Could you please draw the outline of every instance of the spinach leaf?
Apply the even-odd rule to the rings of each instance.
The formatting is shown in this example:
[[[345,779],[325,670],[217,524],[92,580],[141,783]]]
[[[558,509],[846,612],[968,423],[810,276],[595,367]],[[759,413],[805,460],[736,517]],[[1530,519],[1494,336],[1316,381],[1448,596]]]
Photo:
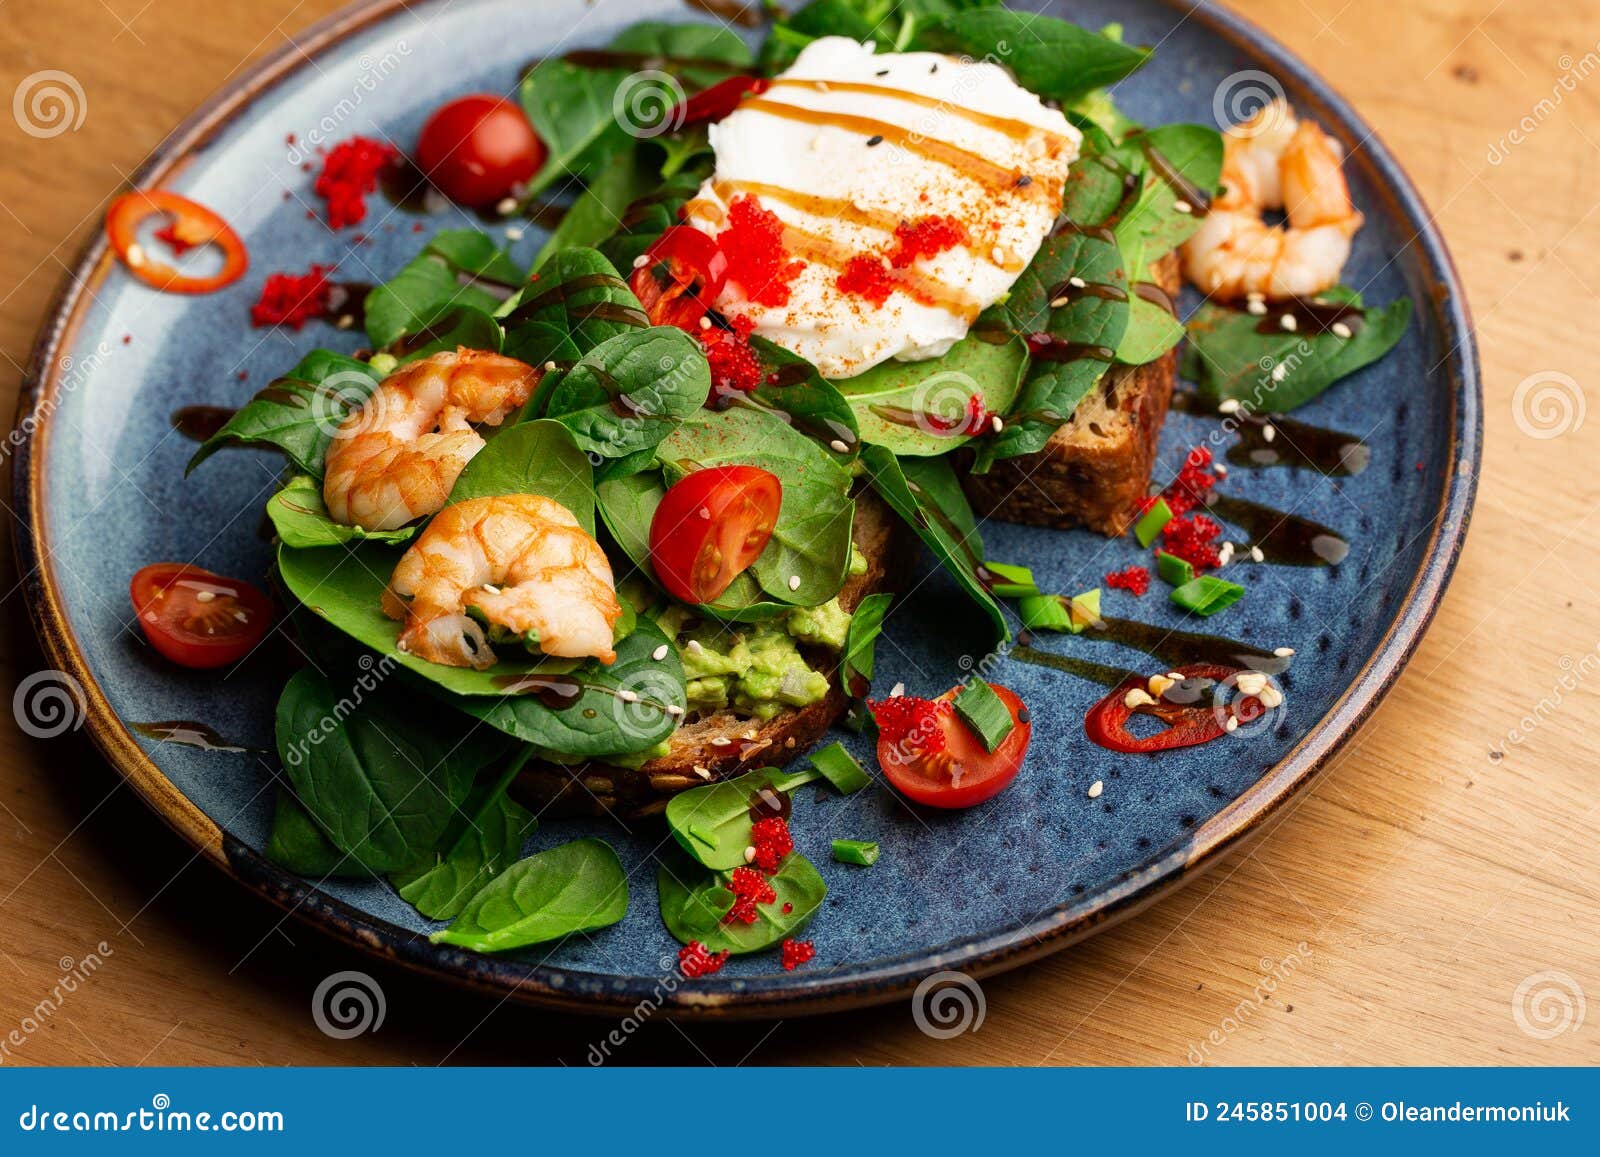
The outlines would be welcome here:
[[[823,377],[809,361],[763,338],[753,337],[750,342],[767,371],[755,389],[736,400],[766,408],[798,431],[814,439],[841,463],[851,461],[859,450],[860,438],[854,411],[837,386]],[[836,442],[846,447],[841,451],[834,446]]]
[[[277,750],[298,800],[335,847],[374,874],[403,869],[429,853],[466,796],[476,772],[504,747],[504,739],[493,731],[473,729],[463,734],[444,726],[411,695],[371,674],[346,691],[310,667],[292,675],[276,706]]]
[[[1067,102],[1122,79],[1140,67],[1150,55],[1150,50],[1126,45],[1057,18],[999,8],[953,13],[918,31],[909,47],[991,60],[1008,68],[1022,86],[1043,98]]]
[[[345,855],[336,848],[303,808],[296,801],[291,791],[286,786],[280,788],[276,802],[273,822],[264,852],[267,858],[298,875],[321,878],[330,876],[367,877],[373,875],[353,858]]]
[[[473,229],[444,230],[432,238],[422,251],[390,280],[370,291],[364,301],[365,329],[373,348],[381,349],[440,320],[452,306],[466,307],[484,314],[493,314],[505,299],[523,283],[527,273],[486,234]]]
[[[1202,306],[1188,322],[1189,347],[1184,373],[1197,382],[1201,396],[1212,405],[1232,399],[1258,412],[1284,412],[1310,401],[1334,382],[1384,356],[1403,336],[1411,315],[1412,301],[1401,298],[1387,307],[1368,310],[1359,322],[1349,322],[1354,335],[1346,339],[1328,331],[1317,332],[1303,327],[1297,332],[1281,331],[1264,318],[1209,302]],[[1319,299],[1360,306],[1360,294],[1340,286]],[[1281,366],[1282,381],[1273,379]]]
[[[1126,198],[1136,197],[1143,188],[1145,161],[1144,154],[1138,150],[1118,146],[1100,127],[1079,121],[1083,137],[1079,159],[1071,166],[1063,192],[1062,219],[1083,227],[1104,224],[1122,207]]]
[[[1128,287],[1119,246],[1100,228],[1052,233],[1014,286],[1008,300],[986,311],[978,325],[1018,334],[1047,333],[1066,346],[1066,360],[1048,360],[1034,355],[1014,409],[1003,430],[985,446],[995,457],[1007,458],[1040,450],[1109,367],[1129,320]],[[1066,297],[1066,304],[1053,308],[1051,302]],[[1084,288],[1072,289],[1074,278],[1084,283]]]
[[[657,877],[661,916],[670,933],[681,942],[700,941],[709,951],[745,954],[768,948],[798,933],[822,904],[828,889],[823,879],[808,859],[796,850],[785,857],[778,872],[767,878],[776,895],[773,902],[756,906],[757,920],[751,924],[724,920],[735,899],[727,886],[728,873],[710,873],[686,857],[672,853],[662,855]]]
[[[1176,209],[1181,194],[1174,188],[1173,178],[1194,186],[1210,198],[1220,181],[1223,152],[1222,135],[1208,125],[1172,124],[1135,134],[1123,145],[1123,151],[1136,150],[1146,159],[1144,187],[1137,203],[1115,224],[1116,235],[1125,250],[1138,244],[1146,261],[1153,262],[1179,246],[1197,231],[1202,219],[1195,213]],[[1162,169],[1168,170],[1172,177],[1163,177]]]
[[[616,460],[658,447],[680,421],[700,412],[710,389],[710,368],[700,346],[684,331],[671,327],[652,327],[616,335],[589,350],[544,393],[542,415],[556,420],[572,431],[584,453]]]
[[[841,683],[850,695],[864,695],[873,677],[875,646],[894,596],[886,591],[865,596],[856,606],[847,629],[846,642],[841,661]]]
[[[886,448],[900,455],[931,456],[945,454],[971,440],[971,435],[941,432],[940,423],[959,427],[974,393],[982,397],[986,410],[1005,414],[1014,402],[1027,358],[1024,343],[1015,337],[998,343],[969,335],[939,359],[910,362],[889,361],[837,384],[854,412],[863,440]]]
[[[461,347],[500,353],[503,343],[503,332],[497,320],[489,313],[474,306],[450,304],[442,307],[435,314],[420,321],[416,330],[389,350],[402,365],[442,352],[452,352]]]
[[[390,877],[399,894],[428,919],[444,920],[454,919],[478,891],[509,868],[515,861],[525,840],[538,825],[534,815],[506,794],[510,783],[524,763],[518,758],[494,785],[469,797],[465,821],[442,855],[436,854],[425,863]]]
[[[267,503],[266,511],[281,542],[285,545],[298,548],[338,545],[355,541],[368,540],[394,544],[405,542],[416,533],[416,527],[410,526],[389,530],[370,531],[358,526],[337,523],[330,516],[324,503],[322,483],[308,475],[296,473]]]
[[[679,424],[657,448],[670,483],[701,467],[731,464],[753,465],[775,474],[782,484],[782,503],[771,540],[749,569],[760,589],[777,602],[816,607],[836,595],[844,582],[850,557],[854,502],[850,499],[851,475],[823,447],[763,410],[736,407],[721,413],[698,410]]]
[[[1163,306],[1132,293],[1130,297],[1129,322],[1116,349],[1115,360],[1124,365],[1144,365],[1157,359],[1175,346],[1184,337],[1184,324]]]
[[[762,52],[762,64],[769,73],[787,67],[811,40],[826,36],[845,36],[861,42],[876,41],[884,52],[905,50],[919,28],[957,12],[998,6],[1002,0],[814,0],[776,23]]]
[[[628,904],[627,879],[613,849],[601,840],[585,837],[521,859],[473,895],[453,924],[429,937],[433,943],[454,945],[481,952],[501,951],[531,945],[614,924],[625,916]]]
[[[305,356],[288,374],[263,388],[196,451],[186,467],[186,474],[225,445],[271,445],[281,450],[300,471],[321,479],[327,445],[346,416],[365,401],[381,378],[366,362],[325,350],[315,350]]]
[[[592,661],[562,673],[535,676],[526,694],[489,679],[497,697],[472,693],[451,701],[458,709],[518,739],[567,756],[588,758],[645,752],[671,736],[687,704],[681,661],[660,628],[642,616],[631,633],[616,643],[617,659],[608,667]],[[500,671],[510,665],[501,662],[489,671]],[[653,657],[663,646],[667,647],[660,660]],[[435,683],[448,687],[445,678],[435,678]]]
[[[578,448],[571,432],[557,422],[544,420],[520,423],[495,432],[482,450],[469,462],[456,481],[448,500],[451,505],[472,499],[517,494],[537,494],[555,500],[571,512],[583,528],[592,536],[595,530],[594,497],[589,460]]]
[[[635,199],[622,215],[619,232],[600,246],[601,253],[618,269],[632,269],[633,263],[669,227],[679,223],[677,212],[696,192],[705,174],[696,171],[678,174],[661,182],[657,188]]]
[[[656,185],[655,175],[646,163],[643,149],[634,148],[620,151],[600,167],[585,189],[568,209],[534,260],[533,267],[537,272],[555,255],[574,248],[598,246],[613,236],[621,226],[628,205]]]
[[[777,792],[786,792],[820,777],[820,773],[810,766],[791,772],[774,767],[760,768],[734,779],[709,784],[678,793],[668,803],[665,816],[673,835],[684,849],[704,866],[717,870],[731,869],[746,864],[745,851],[752,843],[751,808],[757,793],[765,787]]]
[[[575,248],[560,251],[549,258],[524,290],[508,304],[501,318],[508,334],[502,352],[534,365],[574,362],[607,340],[649,327],[649,318],[614,266],[595,249]],[[548,375],[527,412],[538,410],[553,388],[557,379]]]
[[[989,616],[1002,640],[1011,637],[1005,615],[980,575],[984,561],[983,545],[976,526],[976,521],[948,458],[916,458],[900,459],[882,447],[867,446],[861,456],[873,487],[934,553],[958,584]]]

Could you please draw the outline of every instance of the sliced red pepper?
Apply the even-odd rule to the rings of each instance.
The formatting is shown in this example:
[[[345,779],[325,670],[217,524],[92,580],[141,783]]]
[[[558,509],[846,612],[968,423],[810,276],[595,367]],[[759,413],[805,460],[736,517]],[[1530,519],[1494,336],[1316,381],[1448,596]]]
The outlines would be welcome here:
[[[1111,750],[1126,753],[1150,753],[1198,745],[1213,740],[1226,733],[1226,722],[1230,715],[1243,723],[1255,721],[1265,709],[1257,698],[1249,696],[1240,697],[1224,707],[1210,703],[1185,705],[1158,698],[1155,704],[1136,709],[1127,706],[1124,699],[1131,690],[1147,690],[1147,680],[1136,676],[1126,679],[1091,709],[1085,720],[1085,732],[1094,743]],[[1237,674],[1237,670],[1213,664],[1194,664],[1177,668],[1175,672],[1187,679],[1206,679],[1220,683]],[[1168,725],[1164,730],[1143,738],[1133,735],[1125,726],[1133,714],[1152,715]]]
[[[106,214],[106,233],[110,244],[133,275],[158,290],[187,294],[207,294],[238,281],[249,267],[246,246],[227,222],[212,210],[178,194],[160,189],[133,191],[117,197]],[[223,256],[223,266],[217,273],[202,277],[188,275],[174,267],[153,259],[148,250],[138,241],[138,228],[148,219],[158,216],[168,218],[168,224],[156,232],[180,254],[192,247],[215,245]]]
[[[670,226],[645,252],[645,262],[632,272],[629,283],[654,325],[674,326],[693,333],[724,285],[728,266],[727,258],[715,239],[690,225]]]
[[[681,128],[692,125],[719,121],[729,115],[746,96],[762,94],[771,86],[768,79],[744,75],[738,75],[712,85],[679,104],[665,123]]]

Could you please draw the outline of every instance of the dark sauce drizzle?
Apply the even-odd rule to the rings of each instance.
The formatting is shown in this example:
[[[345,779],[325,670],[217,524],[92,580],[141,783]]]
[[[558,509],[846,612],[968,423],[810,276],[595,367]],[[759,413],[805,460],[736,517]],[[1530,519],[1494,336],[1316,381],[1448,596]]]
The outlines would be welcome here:
[[[1289,668],[1290,660],[1259,647],[1223,636],[1178,630],[1115,617],[1106,617],[1086,628],[1080,637],[1093,641],[1114,643],[1142,651],[1162,661],[1170,669],[1190,664],[1203,663],[1280,675]]]
[[[1267,562],[1293,566],[1314,566],[1337,565],[1348,555],[1351,543],[1336,531],[1320,523],[1261,504],[1234,497],[1213,494],[1207,504],[1207,512],[1245,530],[1251,537],[1252,545],[1260,549]]]
[[[1352,336],[1360,332],[1365,323],[1365,309],[1351,304],[1315,301],[1301,298],[1294,298],[1284,302],[1274,302],[1262,316],[1255,329],[1258,334],[1271,334],[1284,332],[1283,319],[1294,317],[1294,333],[1316,336],[1330,331],[1336,323],[1348,327]]]
[[[235,408],[205,405],[191,405],[178,408],[172,413],[169,420],[172,427],[184,437],[196,442],[204,442],[216,434],[238,412]]]
[[[1311,469],[1329,476],[1352,476],[1360,474],[1371,464],[1371,449],[1357,436],[1278,415],[1257,415],[1241,410],[1225,417],[1239,438],[1227,451],[1227,462],[1243,468],[1285,467]],[[1196,414],[1211,413],[1194,394],[1186,391],[1173,394],[1171,408],[1179,412]],[[1275,430],[1270,440],[1266,434],[1268,428]]]

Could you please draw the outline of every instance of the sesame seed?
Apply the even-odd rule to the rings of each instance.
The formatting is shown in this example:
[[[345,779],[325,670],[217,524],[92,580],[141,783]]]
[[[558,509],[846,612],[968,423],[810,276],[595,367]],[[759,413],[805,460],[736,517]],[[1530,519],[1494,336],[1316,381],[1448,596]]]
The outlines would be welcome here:
[[[665,659],[669,650],[669,644],[661,644],[652,651],[652,659],[659,662]]]
[[[1273,367],[1270,374],[1271,378],[1274,382],[1281,382],[1287,377],[1288,371],[1287,364],[1280,362]]]
[[[1280,317],[1279,325],[1285,331],[1294,333],[1297,329],[1298,323],[1296,317],[1291,314],[1285,314]]]
[[[1155,701],[1145,690],[1138,688],[1133,688],[1126,693],[1123,700],[1125,706],[1130,710],[1146,705],[1153,705]]]
[[[1331,331],[1338,337],[1347,339],[1353,336],[1352,331],[1348,325],[1343,322],[1335,322],[1331,327]]]
[[[1263,687],[1258,697],[1263,706],[1269,709],[1275,709],[1283,704],[1283,694],[1274,686],[1268,685]]]
[[[624,702],[632,703],[638,701],[639,697],[637,693],[628,689],[620,689],[617,694],[618,698]]]
[[[874,135],[867,140],[866,143],[867,147],[874,147],[882,143],[885,138],[881,135]]]
[[[991,428],[993,432],[997,434],[1003,431],[1004,427],[1004,422],[1000,415],[996,414],[991,415]]]
[[[649,260],[648,256],[641,254],[635,258],[632,264],[634,269],[641,269],[649,264]]]
[[[1258,695],[1267,684],[1266,676],[1260,672],[1252,671],[1243,671],[1236,676],[1236,684],[1239,691],[1247,695]]]
[[[1213,466],[1213,471],[1219,479],[1225,479],[1228,475],[1228,470],[1225,464],[1218,463]]]
[[[788,581],[788,588],[792,591],[797,591],[801,584],[801,578],[798,574],[789,576]]]
[[[1176,681],[1169,676],[1153,675],[1147,680],[1147,689],[1149,694],[1157,698],[1162,697],[1165,693]]]
[[[1185,677],[1179,672],[1172,671],[1167,673],[1166,677],[1175,683],[1179,683],[1183,682]]]
[[[698,324],[700,329],[707,331],[712,327],[712,323],[709,317],[703,316],[699,320]]]
[[[214,600],[216,596],[214,592],[207,590],[202,590],[196,594],[196,601],[206,603]]]
[[[558,368],[557,363],[552,360],[546,362],[542,368],[547,372],[555,372]]]
[[[337,329],[342,330],[348,330],[352,328],[354,324],[354,315],[346,314],[340,316],[335,323]]]
[[[695,765],[692,770],[698,777],[708,780],[712,777],[709,769],[701,765]]]
[[[1230,398],[1222,401],[1218,406],[1219,413],[1230,414],[1237,412],[1240,408],[1240,402],[1236,399]]]
[[[839,453],[847,453],[849,448],[846,443],[838,439],[834,439],[829,444],[831,449]]]
[[[1061,296],[1051,300],[1048,305],[1052,308],[1061,308],[1071,303],[1071,298],[1067,296]]]
[[[754,861],[756,857],[756,848],[752,845],[746,847],[744,851],[744,858],[746,863],[750,863]]]
[[[523,229],[519,227],[509,227],[504,230],[504,234],[508,240],[515,242],[521,240],[525,234]]]
[[[891,689],[889,693],[889,698],[896,698],[905,695],[905,686],[903,682],[897,682]]]
[[[399,639],[396,644],[396,649],[402,653],[409,653],[409,648],[407,642],[403,639]]]
[[[1251,315],[1260,316],[1266,314],[1267,308],[1263,301],[1253,300],[1247,303],[1247,310]]]
[[[1272,443],[1275,439],[1277,431],[1274,425],[1268,423],[1263,426],[1262,431],[1263,440],[1267,443]]]
[[[482,590],[486,593],[492,595],[497,595],[501,593],[501,590],[496,586],[489,584],[484,584]]]
[[[693,655],[698,655],[703,652],[703,648],[698,640],[690,639],[685,648],[687,652]]]
[[[1286,658],[1291,657],[1296,653],[1294,648],[1285,646],[1275,648],[1274,653],[1276,657]]]
[[[674,704],[669,704],[666,708],[667,713],[672,716],[682,716],[685,712],[684,708]]]
[[[1173,206],[1174,210],[1183,214],[1188,214],[1193,212],[1193,206],[1189,201],[1182,199],[1175,199]]]
[[[1078,276],[1071,276],[1068,280],[1068,284],[1075,288],[1081,289],[1086,288],[1087,283],[1084,279]]]
[[[730,746],[733,741],[723,736],[716,736],[711,741],[712,746],[721,747]]]
[[[1229,542],[1224,542],[1219,549],[1219,556],[1218,567],[1225,567],[1231,563],[1235,549],[1233,543]]]
[[[1230,715],[1224,726],[1226,731],[1230,733],[1235,731],[1239,727],[1239,722],[1238,718]]]
[[[1259,546],[1252,546],[1249,553],[1252,561],[1259,563],[1264,562],[1264,554]]]
[[[1103,793],[1104,785],[1102,780],[1096,780],[1088,789],[1087,794],[1088,798],[1093,799],[1097,798]]]
[[[511,197],[506,197],[496,204],[496,212],[502,216],[507,216],[515,212],[518,206],[516,199]]]

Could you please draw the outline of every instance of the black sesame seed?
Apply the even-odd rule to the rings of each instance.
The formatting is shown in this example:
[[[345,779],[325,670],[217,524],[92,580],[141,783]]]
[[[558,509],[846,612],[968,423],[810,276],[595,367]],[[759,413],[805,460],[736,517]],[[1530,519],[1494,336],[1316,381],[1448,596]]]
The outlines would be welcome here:
[[[879,77],[883,77],[889,75],[889,70],[887,69],[876,71],[875,76]]]
[[[938,70],[938,63],[936,62],[930,66],[930,74],[936,73]]]
[[[1016,719],[1018,723],[1026,724],[1031,721],[1031,714],[1026,707],[1018,708],[1016,715]]]
[[[1021,188],[1031,185],[1032,181],[1031,176],[1025,174],[1018,177],[1015,183],[1016,187]]]
[[[873,147],[882,143],[885,138],[881,135],[875,135],[866,141],[867,147]]]

